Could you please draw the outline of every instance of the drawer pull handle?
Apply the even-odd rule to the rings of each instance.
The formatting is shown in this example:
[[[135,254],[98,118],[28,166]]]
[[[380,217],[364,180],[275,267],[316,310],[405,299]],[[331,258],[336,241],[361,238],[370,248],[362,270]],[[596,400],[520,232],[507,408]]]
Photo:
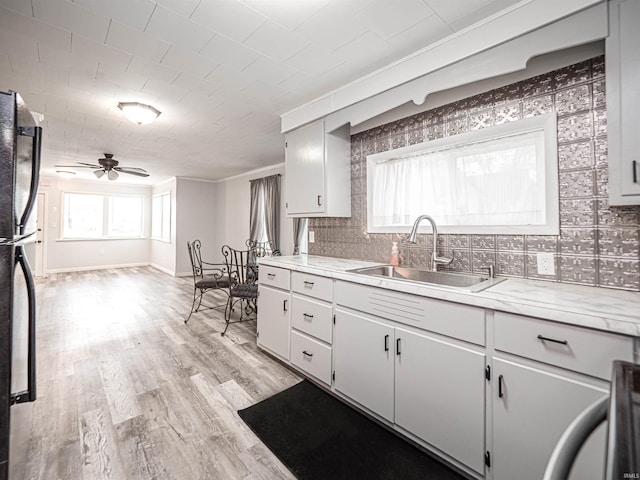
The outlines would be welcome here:
[[[305,287],[308,288],[312,288],[314,284],[314,282],[305,281],[303,282]]]
[[[303,318],[306,320],[310,320],[310,321],[312,320],[314,316],[306,313],[303,313]]]
[[[385,352],[389,351],[389,336],[387,333],[384,338],[384,350]]]
[[[277,274],[272,273],[268,273],[267,276],[270,279],[274,279],[276,275]]]
[[[543,335],[538,335],[537,338],[542,341],[544,342],[546,341],[560,344],[564,345],[568,345],[568,341],[566,340],[559,340],[547,337],[541,336]]]
[[[504,396],[503,387],[503,375],[499,375],[498,380],[498,397],[501,398]]]
[[[305,351],[302,352],[304,355],[310,358],[313,357],[313,353],[310,353],[305,350]]]
[[[396,355],[400,356],[401,354],[401,338],[398,338],[396,341]]]
[[[288,300],[284,299],[286,300],[283,300],[283,311],[286,312],[287,310],[287,306]]]

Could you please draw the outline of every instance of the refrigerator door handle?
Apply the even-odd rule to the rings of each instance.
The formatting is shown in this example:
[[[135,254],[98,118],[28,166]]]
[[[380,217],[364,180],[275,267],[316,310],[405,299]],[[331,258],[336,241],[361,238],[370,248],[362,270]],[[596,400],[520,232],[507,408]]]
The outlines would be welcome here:
[[[35,333],[35,317],[36,312],[35,295],[35,284],[29,264],[25,254],[23,245],[16,245],[15,262],[20,265],[26,281],[28,302],[28,341],[27,364],[27,372],[28,376],[27,383],[27,391],[19,392],[11,395],[11,404],[30,402],[36,401],[36,384]]]
[[[39,177],[41,158],[42,128],[37,126],[32,126],[30,127],[19,127],[18,130],[19,135],[24,136],[28,136],[32,138],[32,171],[30,186],[29,196],[23,213],[19,223],[17,226],[20,234],[25,234],[24,229],[32,211],[36,201],[39,181]]]

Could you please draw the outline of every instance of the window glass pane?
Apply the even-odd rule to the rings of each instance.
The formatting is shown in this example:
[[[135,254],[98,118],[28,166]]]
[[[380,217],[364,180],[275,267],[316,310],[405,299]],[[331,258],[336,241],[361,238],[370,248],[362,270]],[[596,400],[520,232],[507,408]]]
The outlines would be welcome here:
[[[152,238],[170,241],[171,223],[170,214],[171,210],[170,193],[166,193],[153,196],[152,203]]]
[[[368,229],[372,232],[402,232],[420,215],[428,213],[445,232],[474,233],[504,233],[512,227],[522,228],[525,233],[548,233],[557,228],[557,149],[555,133],[555,116],[527,120],[488,129],[450,137],[368,157]]]
[[[70,193],[64,193],[63,234],[63,238],[101,238],[103,226],[103,196],[101,195]]]
[[[108,236],[113,237],[138,237],[142,236],[142,218],[143,198],[136,196],[109,196],[109,211]]]
[[[152,200],[152,238],[160,238],[162,233],[162,196],[154,196]]]
[[[169,242],[171,233],[171,208],[170,195],[168,193],[162,196],[162,233],[161,238]]]

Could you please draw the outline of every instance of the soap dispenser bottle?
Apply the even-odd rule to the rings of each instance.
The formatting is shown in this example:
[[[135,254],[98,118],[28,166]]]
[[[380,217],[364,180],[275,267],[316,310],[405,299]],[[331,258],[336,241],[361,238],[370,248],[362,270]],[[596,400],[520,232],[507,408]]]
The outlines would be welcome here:
[[[399,251],[397,242],[393,241],[395,242],[392,242],[392,246],[390,258],[390,264],[393,266],[398,266],[399,264]]]

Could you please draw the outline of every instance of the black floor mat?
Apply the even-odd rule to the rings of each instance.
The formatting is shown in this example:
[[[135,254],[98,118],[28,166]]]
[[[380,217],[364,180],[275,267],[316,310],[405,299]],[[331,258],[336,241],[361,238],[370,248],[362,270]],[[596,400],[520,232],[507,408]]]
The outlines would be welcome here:
[[[300,480],[383,479],[412,480],[464,480],[462,476],[343,403],[305,379],[300,383],[257,404],[239,411],[239,415],[266,445]]]

